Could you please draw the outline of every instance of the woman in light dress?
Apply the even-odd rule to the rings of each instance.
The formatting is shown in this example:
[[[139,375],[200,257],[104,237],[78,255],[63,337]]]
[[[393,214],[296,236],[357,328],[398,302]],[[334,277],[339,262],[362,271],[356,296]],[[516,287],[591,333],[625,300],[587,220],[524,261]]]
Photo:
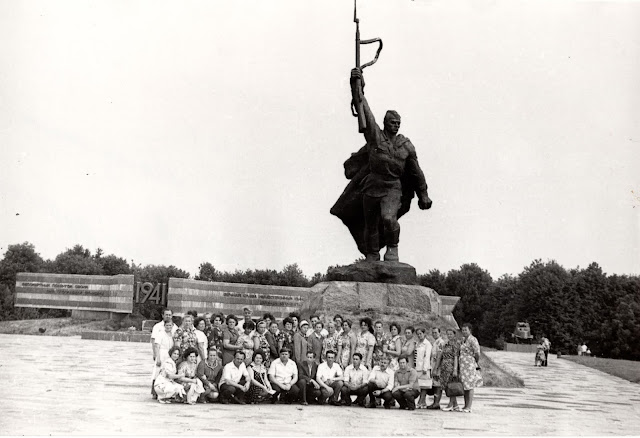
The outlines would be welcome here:
[[[327,322],[328,335],[323,339],[322,358],[322,362],[326,362],[326,354],[328,351],[332,351],[335,353],[337,351],[338,347],[339,334],[336,330],[336,326],[334,321]]]
[[[183,376],[178,378],[178,382],[182,383],[187,395],[185,402],[192,405],[195,404],[200,394],[204,393],[205,391],[202,381],[196,376],[197,372],[197,356],[198,354],[196,349],[189,347],[183,354],[183,362],[178,367],[178,373]]]
[[[177,396],[182,397],[186,394],[183,385],[176,380],[184,377],[184,374],[178,374],[176,368],[176,362],[180,356],[180,347],[172,347],[168,352],[169,357],[165,360],[159,373],[155,380],[154,388],[158,396],[158,402],[162,404],[169,403],[171,399]]]
[[[460,366],[460,378],[463,385],[465,406],[462,408],[462,412],[470,413],[473,401],[474,392],[474,388],[482,386],[483,383],[478,364],[480,356],[480,347],[477,339],[471,334],[472,326],[468,322],[462,325],[462,335],[463,339],[460,348],[459,360]]]
[[[206,324],[205,319],[201,317],[197,317],[194,322],[194,327],[196,328],[196,332],[198,348],[198,363],[202,360],[206,361],[208,350],[208,340],[206,335],[204,332],[206,329]]]
[[[432,378],[431,373],[431,367],[432,345],[426,337],[426,330],[420,326],[416,331],[417,338],[417,342],[415,350],[415,368],[418,373],[418,379],[428,379]],[[426,401],[427,387],[420,387],[420,397],[417,406],[418,409],[423,409],[427,408]]]
[[[401,328],[399,324],[395,322],[392,322],[389,327],[390,333],[390,338],[383,345],[383,353],[389,358],[390,362],[389,366],[394,372],[399,369],[398,358],[402,352],[402,339],[400,333]]]
[[[242,332],[239,336],[238,340],[238,344],[243,346],[243,350],[242,350],[245,354],[245,366],[249,366],[251,364],[254,352],[254,342],[252,336],[254,335],[255,323],[250,320],[246,320],[243,325]]]
[[[355,353],[357,341],[357,337],[351,329],[352,325],[352,321],[348,319],[342,322],[342,332],[339,337],[338,342],[338,353],[337,357],[339,363],[344,369],[352,363],[353,352]]]
[[[366,317],[360,319],[360,324],[361,330],[357,337],[355,352],[362,354],[364,365],[370,370],[372,370],[372,362],[373,350],[376,344],[376,339],[373,334],[372,318]]]
[[[156,379],[159,374],[163,364],[169,357],[169,351],[174,345],[172,331],[174,323],[170,321],[164,324],[164,330],[154,340],[158,347],[158,355],[155,362],[152,375],[152,382]]]
[[[443,388],[439,379],[435,372],[436,366],[437,363],[442,354],[442,349],[446,341],[441,337],[441,330],[436,327],[432,327],[431,332],[434,342],[432,343],[431,358],[431,365],[433,382],[434,396],[433,403],[426,408],[429,409],[440,410],[440,402],[442,395]]]

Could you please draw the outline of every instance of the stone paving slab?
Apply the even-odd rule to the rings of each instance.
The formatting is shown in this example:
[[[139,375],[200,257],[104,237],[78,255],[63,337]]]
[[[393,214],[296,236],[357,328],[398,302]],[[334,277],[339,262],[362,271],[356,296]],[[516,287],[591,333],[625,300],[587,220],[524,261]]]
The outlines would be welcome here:
[[[374,436],[387,435],[628,435],[640,433],[640,385],[561,359],[549,358],[549,368],[535,368],[532,354],[504,352],[488,352],[489,356],[500,365],[513,371],[524,379],[526,388],[481,388],[477,390],[472,414],[422,410],[410,411],[322,406],[276,405],[243,406],[211,404],[203,405],[161,405],[150,398],[151,351],[149,344],[85,340],[75,337],[0,335],[0,373],[3,382],[0,400],[0,435],[253,435],[320,436],[341,435]]]

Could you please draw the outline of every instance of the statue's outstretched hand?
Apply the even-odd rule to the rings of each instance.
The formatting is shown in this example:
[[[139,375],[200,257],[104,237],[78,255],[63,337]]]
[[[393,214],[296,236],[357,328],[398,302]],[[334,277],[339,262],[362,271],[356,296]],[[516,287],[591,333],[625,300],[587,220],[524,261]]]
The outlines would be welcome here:
[[[423,198],[419,199],[418,204],[419,208],[423,210],[430,209],[432,205],[432,201],[427,195],[424,200]]]

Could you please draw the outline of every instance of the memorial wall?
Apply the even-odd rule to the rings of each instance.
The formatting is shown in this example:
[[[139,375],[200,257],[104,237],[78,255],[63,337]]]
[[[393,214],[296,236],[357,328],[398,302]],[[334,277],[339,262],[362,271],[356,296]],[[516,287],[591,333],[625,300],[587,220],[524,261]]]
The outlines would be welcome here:
[[[16,279],[16,292],[15,307],[22,307],[64,309],[100,312],[131,313],[133,309],[134,275],[101,276],[97,275],[85,275],[38,273],[18,273]]]

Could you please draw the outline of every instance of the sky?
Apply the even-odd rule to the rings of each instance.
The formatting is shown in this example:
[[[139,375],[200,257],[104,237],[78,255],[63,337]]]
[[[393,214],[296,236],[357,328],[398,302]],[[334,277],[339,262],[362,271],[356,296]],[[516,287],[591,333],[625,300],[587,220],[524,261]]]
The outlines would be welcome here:
[[[118,1],[0,1],[0,253],[14,243],[31,242],[45,259],[79,244],[143,264],[173,264],[196,275],[200,263],[211,262],[218,270],[277,269],[296,262],[308,277],[333,265],[353,263],[360,255],[346,227],[328,211],[346,186],[342,163],[365,143],[350,112],[349,70],[354,66],[353,4],[350,0]],[[475,262],[494,276],[519,273],[535,259],[554,260],[569,269],[596,261],[607,274],[640,274],[640,75],[640,2],[453,0],[359,0],[358,9],[362,39],[381,37],[385,45],[377,63],[365,69],[365,94],[380,124],[386,109],[396,109],[402,116],[401,132],[414,143],[433,203],[431,210],[419,211],[415,197],[410,212],[401,219],[400,260],[415,267],[419,274],[435,269],[445,272]],[[372,59],[375,47],[363,46],[362,62]]]

